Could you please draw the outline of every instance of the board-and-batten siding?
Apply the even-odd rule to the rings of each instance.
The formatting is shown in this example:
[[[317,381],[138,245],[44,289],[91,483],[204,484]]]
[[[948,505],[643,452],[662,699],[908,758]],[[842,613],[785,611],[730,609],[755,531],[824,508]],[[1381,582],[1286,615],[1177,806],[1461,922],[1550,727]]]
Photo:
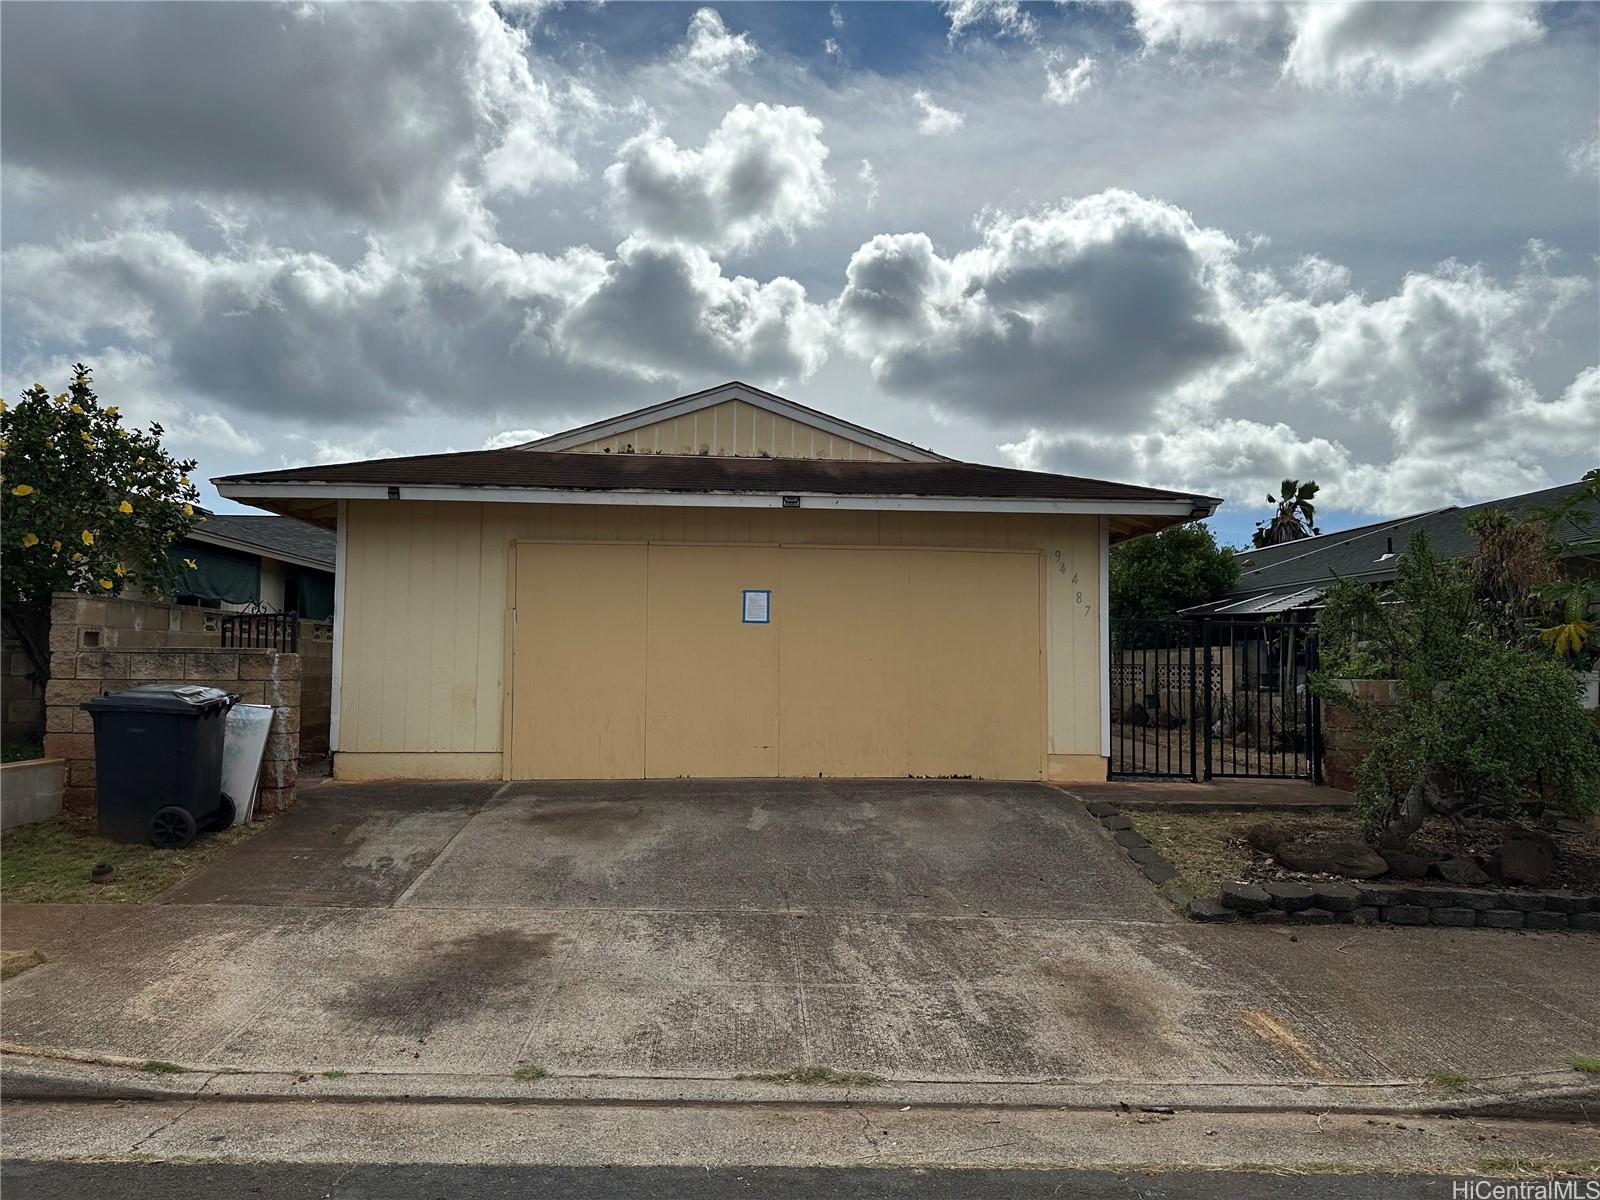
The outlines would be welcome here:
[[[681,416],[647,424],[570,447],[573,452],[622,452],[629,447],[636,453],[699,454],[756,457],[764,454],[772,457],[869,461],[900,461],[899,457],[737,400],[730,400]]]
[[[1046,595],[1046,689],[1050,755],[1100,755],[1098,517],[892,512],[824,512],[807,510],[351,501],[346,505],[347,539],[339,752],[344,753],[495,754],[501,750],[509,545],[517,538],[694,543],[1037,549],[1043,552]]]

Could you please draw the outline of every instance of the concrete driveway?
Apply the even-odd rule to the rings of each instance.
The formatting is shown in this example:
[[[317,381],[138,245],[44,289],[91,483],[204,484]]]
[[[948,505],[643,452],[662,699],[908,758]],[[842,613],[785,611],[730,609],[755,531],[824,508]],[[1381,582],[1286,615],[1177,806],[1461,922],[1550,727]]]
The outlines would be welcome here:
[[[638,785],[321,785],[269,830],[153,906],[5,906],[0,942],[42,950],[51,961],[3,984],[3,1037],[15,1043],[242,1070],[498,1079],[532,1062],[572,1082],[665,1080],[693,1095],[733,1076],[818,1065],[885,1076],[899,1084],[1193,1089],[1381,1087],[1434,1074],[1570,1073],[1569,1058],[1600,1048],[1592,969],[1598,936],[1448,930],[1219,928],[1177,921],[1069,797],[1051,788],[988,783],[667,782]]]
[[[325,785],[228,860],[200,874],[166,898],[179,903],[328,904],[342,906],[490,910],[512,909],[956,915],[1169,921],[1176,919],[1072,798],[1048,786],[967,781],[669,780],[665,781],[486,784]]]

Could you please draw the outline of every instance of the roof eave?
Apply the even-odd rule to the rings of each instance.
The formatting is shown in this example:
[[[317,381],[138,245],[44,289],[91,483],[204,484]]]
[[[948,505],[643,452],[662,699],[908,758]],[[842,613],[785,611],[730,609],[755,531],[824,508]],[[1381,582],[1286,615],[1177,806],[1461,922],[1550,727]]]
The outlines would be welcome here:
[[[196,526],[185,535],[184,540],[192,540],[222,548],[331,573],[335,570],[333,562],[316,560],[302,555],[205,531],[202,526]]]
[[[872,510],[1045,513],[1171,518],[1171,524],[1210,516],[1220,502],[1212,498],[1177,496],[1167,499],[1088,500],[1041,497],[977,497],[900,494],[849,494],[796,491],[753,491],[613,489],[562,489],[527,487],[430,485],[299,481],[257,482],[223,477],[212,481],[223,497],[271,508],[270,502],[297,499],[340,500],[404,500],[688,507],[805,508],[828,510]]]

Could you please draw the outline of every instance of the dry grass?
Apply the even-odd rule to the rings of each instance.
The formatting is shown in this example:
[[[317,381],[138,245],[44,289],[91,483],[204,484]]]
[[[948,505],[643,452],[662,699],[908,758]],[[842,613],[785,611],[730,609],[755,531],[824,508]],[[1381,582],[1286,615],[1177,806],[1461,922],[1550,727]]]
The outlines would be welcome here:
[[[1297,811],[1264,809],[1221,812],[1134,811],[1127,813],[1136,831],[1148,839],[1177,870],[1177,882],[1194,896],[1215,896],[1222,882],[1244,878],[1256,857],[1243,839],[1243,831],[1256,823],[1269,822],[1307,833],[1332,828],[1353,828],[1353,818]]]
[[[0,900],[10,903],[138,903],[150,900],[259,832],[265,826],[257,822],[201,835],[184,850],[159,850],[147,845],[112,842],[96,835],[91,819],[64,817],[7,831],[0,839]],[[103,861],[116,871],[111,882],[96,885],[90,878],[92,868]]]

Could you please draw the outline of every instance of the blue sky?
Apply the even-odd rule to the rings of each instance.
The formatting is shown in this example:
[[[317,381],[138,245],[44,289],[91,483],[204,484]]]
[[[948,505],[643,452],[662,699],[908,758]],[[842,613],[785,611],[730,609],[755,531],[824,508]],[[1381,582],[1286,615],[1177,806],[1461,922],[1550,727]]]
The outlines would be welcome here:
[[[1600,6],[1509,3],[1017,3],[959,0],[949,4],[9,5],[0,53],[1,389],[63,380],[72,360],[91,362],[106,400],[166,427],[175,450],[200,459],[203,473],[504,444],[736,378],[963,458],[1204,491],[1227,498],[1218,530],[1243,541],[1284,476],[1320,481],[1324,528],[1566,482],[1600,461]]]

